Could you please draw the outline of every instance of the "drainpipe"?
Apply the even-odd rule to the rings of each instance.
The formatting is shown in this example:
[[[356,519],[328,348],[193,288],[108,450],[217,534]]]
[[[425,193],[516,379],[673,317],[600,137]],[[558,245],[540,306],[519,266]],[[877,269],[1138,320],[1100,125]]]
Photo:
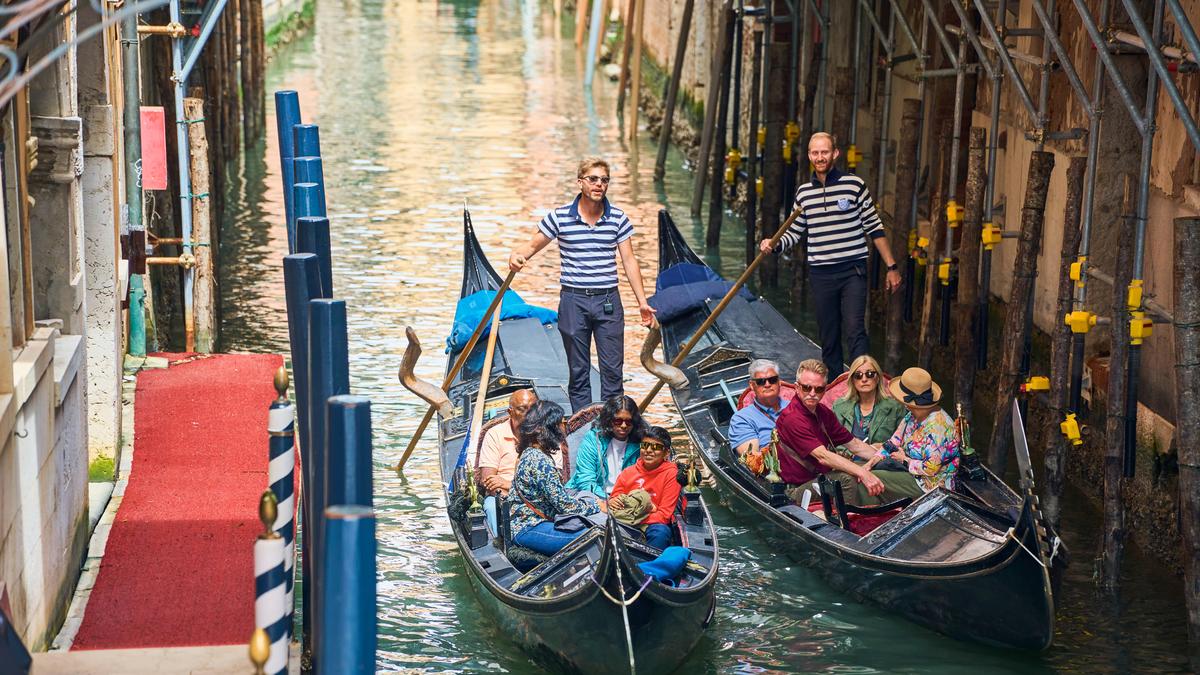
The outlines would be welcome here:
[[[144,357],[146,353],[146,320],[144,307],[145,293],[144,285],[145,231],[143,220],[143,198],[141,177],[140,104],[139,39],[137,29],[137,13],[131,13],[122,22],[121,32],[124,108],[123,112],[126,198],[125,211],[127,218],[130,269],[129,336],[128,352],[131,356]]]
[[[174,112],[176,121],[178,176],[180,195],[180,214],[182,249],[182,257],[193,257],[192,236],[192,203],[188,130],[188,121],[185,116],[183,101],[185,94],[186,75],[183,69],[182,48],[181,40],[175,39],[171,43],[172,57],[172,80],[174,84]],[[195,327],[193,307],[193,294],[194,276],[192,267],[183,266],[184,284],[184,313],[186,344],[185,350],[191,352],[194,348],[194,339]],[[180,0],[171,0],[169,9],[171,23],[181,23]]]
[[[985,193],[984,200],[983,225],[984,238],[981,259],[979,289],[978,312],[976,324],[978,349],[976,366],[979,371],[987,368],[991,269],[992,265],[992,251],[999,238],[995,236],[994,207],[1001,91],[1004,74],[997,57],[997,64],[992,70],[992,80]],[[1000,0],[996,16],[996,25],[1002,32],[1007,20],[1007,0]]]

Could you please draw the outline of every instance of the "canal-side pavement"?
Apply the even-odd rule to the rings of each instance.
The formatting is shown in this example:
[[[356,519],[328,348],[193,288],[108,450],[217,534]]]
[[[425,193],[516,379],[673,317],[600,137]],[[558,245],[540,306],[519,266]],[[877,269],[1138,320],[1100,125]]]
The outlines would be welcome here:
[[[123,389],[124,420],[122,457],[110,498],[93,499],[92,534],[86,561],[65,622],[51,652],[35,655],[34,673],[234,672],[250,667],[246,646],[253,626],[252,543],[262,527],[257,518],[258,497],[267,486],[267,408],[275,397],[271,378],[283,360],[275,355],[193,355],[165,354],[141,364],[135,374],[126,376]]]

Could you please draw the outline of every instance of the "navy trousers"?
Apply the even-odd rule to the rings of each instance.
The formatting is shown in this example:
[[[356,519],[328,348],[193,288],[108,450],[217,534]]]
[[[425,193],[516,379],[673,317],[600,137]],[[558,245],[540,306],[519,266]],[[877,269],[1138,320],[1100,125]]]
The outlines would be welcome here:
[[[623,354],[624,314],[619,293],[614,289],[609,292],[595,295],[584,295],[565,289],[560,292],[558,325],[568,362],[569,372],[568,393],[573,413],[593,403],[590,378],[591,346],[594,337],[601,381],[601,401],[623,394]],[[604,314],[605,303],[611,303],[612,314]]]
[[[819,267],[810,267],[810,282],[820,341],[822,349],[822,360],[828,368],[830,381],[845,370],[845,359],[842,345],[843,329],[849,348],[849,361],[869,351],[869,341],[865,324],[865,314],[868,288],[866,274],[866,263],[862,262],[830,273],[821,271]]]

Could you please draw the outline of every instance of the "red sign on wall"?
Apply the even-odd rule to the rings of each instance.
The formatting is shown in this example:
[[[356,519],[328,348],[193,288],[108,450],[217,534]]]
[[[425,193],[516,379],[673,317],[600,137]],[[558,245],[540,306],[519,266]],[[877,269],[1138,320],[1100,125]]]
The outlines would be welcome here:
[[[167,181],[167,160],[165,126],[165,112],[163,107],[152,107],[144,106],[140,108],[142,157],[141,164],[141,181],[143,190],[166,190],[168,186]]]

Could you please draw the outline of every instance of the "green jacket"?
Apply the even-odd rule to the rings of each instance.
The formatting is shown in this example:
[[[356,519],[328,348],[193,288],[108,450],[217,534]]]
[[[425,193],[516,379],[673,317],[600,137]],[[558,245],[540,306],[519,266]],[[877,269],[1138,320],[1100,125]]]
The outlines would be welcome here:
[[[608,497],[605,485],[609,477],[606,456],[610,439],[593,427],[585,435],[581,441],[575,459],[575,464],[570,478],[565,487],[569,489],[590,491],[598,497],[604,499]],[[631,440],[626,447],[621,469],[634,465],[640,456],[640,446]]]
[[[868,435],[865,441],[869,444],[882,443],[891,437],[907,412],[906,408],[900,402],[878,394],[868,427]],[[848,430],[852,430],[854,419],[854,412],[855,402],[844,396],[833,403],[832,409],[840,423]],[[861,461],[851,452],[843,446],[839,446],[836,450],[841,454],[857,461]]]

